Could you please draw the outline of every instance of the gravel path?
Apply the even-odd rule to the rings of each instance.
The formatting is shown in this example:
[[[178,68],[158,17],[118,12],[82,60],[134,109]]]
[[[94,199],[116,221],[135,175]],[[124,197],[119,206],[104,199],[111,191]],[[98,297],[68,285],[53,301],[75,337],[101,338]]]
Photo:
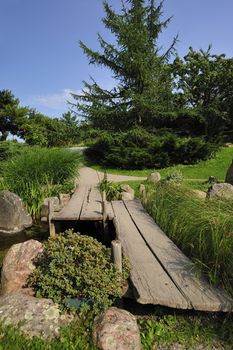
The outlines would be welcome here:
[[[97,171],[89,167],[82,167],[80,170],[80,175],[77,181],[77,182],[80,186],[85,185],[97,185],[103,178],[105,173]],[[142,177],[130,176],[122,175],[108,174],[107,177],[109,181],[113,182],[117,182],[135,180],[146,180],[146,177]]]

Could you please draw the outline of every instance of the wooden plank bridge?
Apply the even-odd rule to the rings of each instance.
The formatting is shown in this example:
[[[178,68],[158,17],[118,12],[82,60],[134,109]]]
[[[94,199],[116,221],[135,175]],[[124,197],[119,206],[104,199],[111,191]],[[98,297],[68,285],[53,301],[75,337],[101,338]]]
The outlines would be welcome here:
[[[139,200],[129,201],[117,201],[107,202],[103,205],[102,197],[96,187],[92,186],[82,186],[77,189],[68,203],[61,211],[53,213],[50,219],[52,223],[67,221],[95,221],[112,220],[115,227],[117,239],[121,241],[124,255],[129,259],[131,267],[130,277],[132,288],[133,298],[142,304],[148,304],[161,305],[174,308],[216,312],[216,311],[229,312],[233,311],[233,301],[224,291],[212,286],[202,277],[194,265],[177,247],[165,234],[143,208]]]

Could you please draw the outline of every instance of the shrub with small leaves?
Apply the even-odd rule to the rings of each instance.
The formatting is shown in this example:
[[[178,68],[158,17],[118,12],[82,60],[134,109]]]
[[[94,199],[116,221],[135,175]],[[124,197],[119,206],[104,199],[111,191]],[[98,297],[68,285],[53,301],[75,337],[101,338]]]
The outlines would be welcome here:
[[[183,181],[183,175],[181,171],[177,170],[175,171],[174,171],[167,175],[167,178],[166,176],[165,181],[175,182],[180,183]]]
[[[127,261],[123,259],[123,273],[119,272],[111,261],[111,250],[103,245],[92,237],[75,233],[70,229],[45,243],[45,249],[37,258],[35,262],[36,268],[29,277],[28,284],[36,290],[36,296],[41,297],[50,298],[65,308],[67,305],[67,299],[77,298],[84,301],[90,301],[93,305],[93,310],[97,312],[102,309],[112,304],[115,298],[123,296],[124,288],[129,272]]]

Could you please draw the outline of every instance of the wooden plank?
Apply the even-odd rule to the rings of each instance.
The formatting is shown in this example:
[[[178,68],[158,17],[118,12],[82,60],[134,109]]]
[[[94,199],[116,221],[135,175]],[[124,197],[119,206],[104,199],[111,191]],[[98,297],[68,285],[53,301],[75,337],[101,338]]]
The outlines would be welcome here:
[[[75,190],[75,191],[71,198],[64,208],[59,212],[53,214],[52,220],[67,221],[79,220],[81,210],[83,205],[84,199],[86,196],[87,188],[86,186],[82,186]]]
[[[80,216],[80,220],[91,221],[100,221],[103,219],[102,210],[102,200],[101,195],[99,191],[96,187],[92,186],[94,187],[89,187],[88,192],[85,198]]]
[[[191,308],[191,307],[185,298],[177,288],[148,247],[132,220],[123,202],[121,201],[113,201],[112,204],[115,215],[114,222],[118,239],[121,241],[124,255],[129,259],[131,266],[131,272],[130,277],[135,288],[134,295],[137,301],[143,304],[155,304],[184,309]]]
[[[139,201],[124,201],[125,205],[142,236],[150,248],[174,282],[176,285],[190,301],[195,310],[210,311],[223,311],[225,312],[232,311],[233,301],[225,292],[212,286],[202,277],[200,277],[200,273],[194,265],[177,247],[164,233],[144,209]]]

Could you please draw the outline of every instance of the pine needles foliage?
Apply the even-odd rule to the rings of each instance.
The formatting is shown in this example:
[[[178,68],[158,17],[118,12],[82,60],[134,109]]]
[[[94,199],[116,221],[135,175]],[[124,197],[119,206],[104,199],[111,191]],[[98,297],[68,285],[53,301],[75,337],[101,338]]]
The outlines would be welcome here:
[[[172,86],[168,62],[171,54],[173,53],[177,38],[176,36],[171,45],[165,52],[161,53],[158,41],[159,35],[167,26],[172,18],[161,20],[163,4],[162,2],[157,5],[155,0],[123,0],[122,3],[120,13],[116,13],[108,3],[104,1],[105,16],[103,19],[104,26],[112,32],[115,36],[115,43],[111,44],[105,41],[102,36],[98,33],[98,40],[100,47],[100,51],[94,51],[89,48],[80,40],[80,45],[91,64],[110,69],[117,85],[111,90],[101,88],[92,77],[90,82],[84,82],[84,88],[81,95],[73,95],[77,102],[76,106],[79,114],[91,122],[94,127],[98,127],[102,129],[108,129],[119,130],[138,125],[145,126],[157,110],[168,110],[172,94]]]

